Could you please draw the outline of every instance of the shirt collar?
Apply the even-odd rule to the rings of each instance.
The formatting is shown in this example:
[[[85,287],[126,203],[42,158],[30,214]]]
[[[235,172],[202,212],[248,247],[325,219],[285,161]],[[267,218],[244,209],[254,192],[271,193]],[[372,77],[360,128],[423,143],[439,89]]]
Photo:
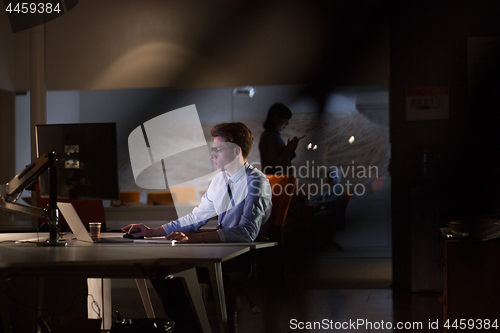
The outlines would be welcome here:
[[[240,180],[246,173],[247,168],[249,168],[249,163],[247,162],[243,163],[245,164],[232,176],[228,178],[234,183]],[[226,171],[226,175],[227,177],[227,173]]]

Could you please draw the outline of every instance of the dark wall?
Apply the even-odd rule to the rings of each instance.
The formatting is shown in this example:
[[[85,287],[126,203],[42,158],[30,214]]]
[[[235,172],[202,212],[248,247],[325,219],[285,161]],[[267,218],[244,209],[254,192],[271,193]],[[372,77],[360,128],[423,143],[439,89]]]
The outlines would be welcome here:
[[[11,125],[15,118],[15,94],[12,92],[0,90],[0,168],[0,184],[4,184],[10,181],[15,175],[14,173],[15,169],[15,148],[12,144],[15,133],[14,127]],[[7,220],[9,216],[8,212],[0,210],[0,224]]]
[[[497,136],[493,131],[500,123],[496,112],[491,112],[498,108],[493,98],[484,99],[493,93],[491,76],[486,79],[490,82],[479,90],[483,96],[467,97],[467,67],[468,59],[467,46],[469,37],[499,35],[500,2],[492,0],[466,1],[393,1],[391,6],[390,69],[390,117],[392,150],[391,171],[392,178],[393,266],[393,284],[396,289],[409,289],[414,272],[412,272],[412,261],[419,253],[412,253],[412,242],[415,247],[415,236],[412,232],[412,221],[415,215],[415,203],[412,199],[413,189],[429,186],[422,181],[421,172],[422,151],[427,147],[438,151],[441,157],[439,177],[427,194],[433,196],[433,208],[441,224],[457,219],[475,220],[479,215],[490,213],[496,204],[490,201],[483,205],[484,201],[490,199],[485,193],[493,193],[498,176],[486,180],[482,166],[496,154]],[[449,119],[435,120],[407,121],[405,111],[405,88],[444,86],[449,87]],[[471,98],[482,101],[480,105],[471,102]],[[419,223],[436,223],[430,219]],[[495,174],[491,166],[487,172]],[[430,233],[427,238],[437,237]],[[422,225],[413,230],[427,227]],[[476,106],[468,108],[468,103]]]

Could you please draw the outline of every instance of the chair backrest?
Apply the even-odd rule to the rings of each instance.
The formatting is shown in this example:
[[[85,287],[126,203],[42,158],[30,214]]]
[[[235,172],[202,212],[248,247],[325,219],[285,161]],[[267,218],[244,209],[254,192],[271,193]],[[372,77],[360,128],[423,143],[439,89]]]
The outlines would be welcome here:
[[[338,207],[338,214],[334,214],[333,231],[336,232],[341,231],[345,231],[346,225],[346,212],[347,206],[351,199],[353,195],[353,192],[346,192],[343,202]]]
[[[187,204],[195,201],[196,199],[196,187],[192,186],[179,187],[175,186],[176,187],[171,187],[170,190],[174,199],[176,203],[185,203]]]
[[[140,204],[140,198],[141,194],[140,191],[136,190],[131,190],[127,191],[120,191],[120,203],[121,205],[134,204]]]
[[[276,175],[266,175],[266,177],[269,181],[271,186],[272,192],[272,202],[273,206],[271,211],[271,215],[268,222],[274,225],[283,227],[285,224],[287,214],[295,187],[296,181],[296,177],[293,175]]]
[[[59,202],[67,202],[72,203],[82,222],[86,225],[90,222],[101,222],[101,230],[106,232],[106,225],[104,209],[102,200],[80,200],[58,199]],[[37,207],[44,208],[48,206],[49,202],[49,198],[42,198],[40,195],[39,183],[36,186],[36,197]],[[61,213],[59,216],[59,223],[61,230],[66,231],[70,231],[66,221]],[[39,219],[39,225],[41,225],[44,221],[41,219]]]
[[[171,191],[161,191],[159,192],[149,192],[147,195],[147,204],[150,205],[174,205],[174,202]]]

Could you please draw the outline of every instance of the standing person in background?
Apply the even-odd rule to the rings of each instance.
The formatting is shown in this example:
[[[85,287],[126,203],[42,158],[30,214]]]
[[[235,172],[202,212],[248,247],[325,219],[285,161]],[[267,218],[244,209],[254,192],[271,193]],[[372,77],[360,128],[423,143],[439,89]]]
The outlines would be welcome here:
[[[296,136],[292,139],[288,139],[286,145],[281,136],[280,132],[284,130],[292,116],[290,109],[281,103],[275,103],[270,108],[266,119],[263,125],[265,130],[260,138],[259,147],[261,162],[261,169],[264,174],[288,174],[288,170],[291,165],[291,161],[296,156],[295,151],[297,147],[299,140]]]

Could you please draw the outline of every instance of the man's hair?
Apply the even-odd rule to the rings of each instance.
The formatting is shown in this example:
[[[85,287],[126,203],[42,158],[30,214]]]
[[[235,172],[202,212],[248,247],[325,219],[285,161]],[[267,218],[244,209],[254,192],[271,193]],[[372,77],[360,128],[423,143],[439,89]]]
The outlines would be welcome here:
[[[252,133],[244,123],[238,122],[233,122],[231,123],[221,123],[216,125],[211,129],[211,133],[212,137],[222,137],[226,142],[230,142],[238,145],[241,149],[243,158],[247,158],[249,154],[252,147],[254,137]]]

